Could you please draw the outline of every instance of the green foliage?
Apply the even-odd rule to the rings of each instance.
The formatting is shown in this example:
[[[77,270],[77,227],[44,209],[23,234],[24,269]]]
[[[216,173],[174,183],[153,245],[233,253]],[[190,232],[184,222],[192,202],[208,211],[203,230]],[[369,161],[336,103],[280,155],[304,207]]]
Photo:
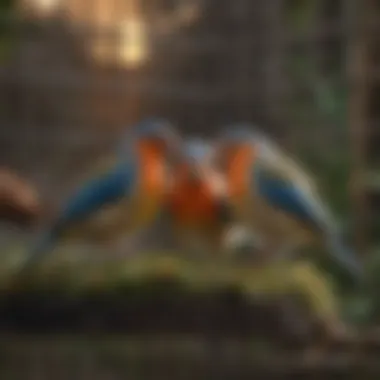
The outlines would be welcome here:
[[[366,309],[365,322],[370,322],[377,325],[380,321],[380,295],[379,291],[380,285],[380,251],[375,251],[369,257],[366,264],[368,276],[366,286],[359,295],[358,297],[362,303],[366,303]],[[359,310],[363,311],[364,307],[362,305]]]
[[[7,11],[12,8],[14,4],[14,0],[1,0],[0,3],[0,10],[4,12],[5,11]]]
[[[0,0],[0,60],[6,58],[8,54],[14,43],[15,33],[14,27],[12,24],[14,21],[15,13],[14,15],[15,0]]]
[[[295,32],[301,33],[305,32],[308,27],[312,21],[315,14],[316,5],[318,4],[318,0],[291,0],[287,2],[287,9],[286,16],[288,23]]]
[[[330,128],[334,128],[334,134],[339,138],[333,149],[312,149],[308,146],[300,147],[300,153],[307,165],[313,168],[317,178],[320,179],[321,185],[336,212],[341,215],[346,215],[349,207],[348,198],[347,185],[350,173],[350,166],[346,111],[347,107],[347,90],[341,78],[337,77],[330,80],[317,75],[310,64],[305,61],[300,60],[296,66],[299,80],[308,83],[308,87],[312,90],[313,98],[313,104],[294,104],[297,116],[299,108],[303,108],[308,114],[310,119],[315,121],[305,125],[305,127],[318,128],[322,134],[320,136],[323,140],[323,134]]]
[[[337,57],[335,66],[330,66],[328,73],[320,71],[313,53],[317,53],[318,46],[307,43],[303,47],[299,46],[289,58],[288,63],[288,71],[292,81],[297,89],[302,89],[310,96],[302,96],[292,99],[290,106],[292,113],[294,125],[306,130],[301,137],[297,153],[303,160],[306,166],[310,168],[317,178],[317,184],[333,210],[340,218],[345,220],[343,227],[349,226],[350,202],[347,183],[349,179],[350,171],[350,162],[349,139],[347,120],[348,91],[343,57]],[[318,264],[327,271],[332,274],[334,282],[347,302],[346,309],[348,314],[355,320],[365,320],[364,315],[368,316],[371,302],[361,294],[353,294],[355,287],[343,270],[336,265],[329,257],[319,252],[314,256],[318,257]],[[301,37],[315,26],[316,8],[318,1],[310,0],[290,1],[288,19],[290,27],[293,33]],[[337,52],[332,51],[331,54],[341,54]]]
[[[309,128],[319,132],[316,136],[322,142],[318,145],[314,139],[310,142],[317,145],[313,147],[301,142],[298,153],[313,170],[333,207],[341,215],[347,215],[348,205],[347,183],[350,169],[348,132],[347,123],[347,108],[348,92],[346,80],[345,67],[339,63],[331,69],[328,74],[320,72],[314,59],[313,52],[317,47],[306,46],[297,51],[289,57],[288,67],[289,73],[296,87],[307,89],[311,96],[300,97],[293,100],[291,107],[295,125],[300,125],[304,129]],[[303,35],[308,28],[313,27],[312,23],[316,16],[316,6],[319,1],[311,0],[299,0],[290,2],[291,6],[288,18],[291,27],[299,36]],[[328,143],[333,135],[335,143]],[[333,128],[334,133],[330,135]]]
[[[375,251],[370,255],[365,264],[365,268],[366,278],[364,283],[360,287],[354,286],[348,280],[340,271],[339,268],[335,268],[332,264],[325,265],[331,274],[333,271],[334,282],[339,291],[343,314],[347,320],[358,325],[378,325],[380,321],[380,295],[379,291],[380,287],[380,251]]]
[[[335,296],[331,283],[316,267],[304,261],[256,267],[241,263],[211,259],[200,261],[190,261],[171,254],[160,255],[146,252],[139,257],[115,261],[83,260],[67,260],[67,255],[56,257],[38,268],[26,278],[17,278],[15,266],[6,261],[2,265],[2,273],[0,277],[0,288],[7,294],[27,294],[31,296],[48,297],[50,293],[62,300],[74,300],[86,302],[87,298],[102,295],[103,299],[112,300],[119,299],[121,303],[141,300],[159,299],[163,302],[168,299],[188,299],[197,294],[215,297],[226,297],[233,294],[249,298],[255,294],[268,299],[275,297],[300,296],[304,304],[318,319],[327,320],[339,313],[339,303]]]
[[[380,321],[380,295],[378,290],[380,285],[380,253],[376,251],[368,261],[367,259],[366,268],[366,283],[359,289],[355,292],[347,293],[342,300],[343,307],[343,311],[347,319],[359,325],[378,325]]]

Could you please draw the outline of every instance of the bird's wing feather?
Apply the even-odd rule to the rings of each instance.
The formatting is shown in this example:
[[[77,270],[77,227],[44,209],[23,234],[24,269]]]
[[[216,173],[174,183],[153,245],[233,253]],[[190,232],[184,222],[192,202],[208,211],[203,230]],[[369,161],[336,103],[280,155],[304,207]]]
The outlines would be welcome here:
[[[313,229],[321,232],[327,245],[333,256],[340,264],[347,268],[354,277],[358,279],[363,278],[363,269],[355,253],[343,244],[336,224],[332,216],[328,210],[305,178],[300,175],[298,176],[295,172],[277,171],[259,163],[255,167],[253,177],[258,193],[272,205],[284,211],[298,220],[304,223]]]
[[[54,247],[56,240],[65,228],[72,223],[79,222],[98,210],[102,206],[109,203],[115,202],[123,196],[128,196],[134,190],[136,175],[136,167],[132,162],[120,164],[112,171],[88,182],[75,193],[68,201],[64,207],[62,212],[55,222],[47,231],[43,231],[37,242],[32,249],[28,257],[21,267],[20,273],[27,272],[29,268],[40,260]]]
[[[130,195],[135,185],[136,169],[135,164],[131,163],[124,163],[118,166],[113,170],[89,181],[72,196],[64,207],[63,211],[58,222],[59,225],[81,220],[85,218],[97,210],[103,205],[115,202],[121,198]]]
[[[276,168],[264,165],[257,162],[253,170],[253,180],[259,195],[275,207],[280,209],[293,216],[293,217],[318,229],[325,232],[333,227],[332,219],[323,204],[313,192],[306,179],[297,178],[289,172],[276,170]]]

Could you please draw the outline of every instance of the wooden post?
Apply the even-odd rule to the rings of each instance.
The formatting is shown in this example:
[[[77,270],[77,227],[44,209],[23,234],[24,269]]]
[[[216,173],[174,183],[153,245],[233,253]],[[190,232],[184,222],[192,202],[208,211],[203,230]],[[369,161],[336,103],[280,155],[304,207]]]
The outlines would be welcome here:
[[[360,0],[350,0],[348,37],[347,62],[348,79],[349,83],[348,120],[351,144],[352,165],[350,187],[353,208],[356,246],[359,251],[364,252],[368,247],[368,237],[366,231],[368,227],[365,181],[366,159],[367,134],[368,130],[368,117],[367,113],[368,103],[368,72],[367,41],[366,24],[368,12],[368,2]]]

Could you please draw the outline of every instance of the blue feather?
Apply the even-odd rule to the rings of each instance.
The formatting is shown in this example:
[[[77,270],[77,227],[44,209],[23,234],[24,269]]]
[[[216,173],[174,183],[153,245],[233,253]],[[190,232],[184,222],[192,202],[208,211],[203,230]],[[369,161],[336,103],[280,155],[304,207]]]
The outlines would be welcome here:
[[[58,223],[61,225],[82,220],[103,206],[117,201],[123,197],[128,197],[135,186],[137,173],[136,166],[132,163],[123,163],[110,172],[98,178],[93,179],[84,185],[69,201],[65,207]]]
[[[306,223],[311,224],[321,229],[325,228],[326,221],[322,220],[320,216],[321,212],[318,205],[313,201],[310,195],[306,194],[293,183],[282,178],[277,177],[273,175],[269,175],[264,170],[256,169],[254,179],[259,195],[265,199],[271,205],[281,210]]]
[[[25,272],[35,263],[39,261],[45,254],[53,249],[59,236],[59,230],[56,224],[54,227],[48,230],[43,232],[40,236],[37,242],[29,254],[28,257],[21,267],[20,273]]]
[[[176,132],[168,122],[155,118],[143,120],[132,129],[128,129],[127,135],[121,138],[121,145],[116,148],[116,158],[119,159],[119,164],[112,170],[106,173],[102,176],[89,181],[72,196],[64,207],[61,214],[51,228],[41,236],[23,268],[25,268],[38,259],[53,247],[63,231],[75,224],[86,219],[94,214],[104,206],[109,204],[114,203],[123,198],[128,198],[135,189],[138,182],[138,153],[135,148],[138,140],[144,138],[160,138],[170,143],[178,137]]]
[[[355,254],[350,249],[345,247],[333,225],[324,211],[323,205],[318,202],[312,195],[305,192],[294,183],[288,180],[282,178],[276,177],[274,173],[269,173],[262,169],[256,168],[254,178],[259,195],[265,199],[270,204],[320,232],[325,239],[326,244],[338,262],[345,267],[357,278],[361,278],[363,274],[362,267]]]
[[[102,208],[104,205],[113,203],[124,197],[130,196],[137,181],[137,167],[135,162],[131,161],[129,162],[124,162],[115,167],[114,170],[107,173],[102,176],[89,181],[72,196],[64,207],[62,213],[52,227],[47,231],[43,233],[24,264],[22,270],[26,270],[34,263],[41,259],[44,255],[54,247],[62,232],[71,226],[89,217]]]
[[[356,277],[354,278],[363,279],[365,274],[362,264],[359,261],[356,254],[350,248],[345,246],[342,242],[340,238],[335,234],[327,238],[327,244],[333,254],[335,258],[340,264],[349,269],[349,271]]]

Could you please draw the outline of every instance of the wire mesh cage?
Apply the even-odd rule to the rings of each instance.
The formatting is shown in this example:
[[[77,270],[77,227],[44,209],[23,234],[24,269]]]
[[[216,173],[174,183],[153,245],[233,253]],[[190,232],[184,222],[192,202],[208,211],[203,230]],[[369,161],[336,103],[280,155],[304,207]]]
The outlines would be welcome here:
[[[64,189],[66,170],[71,173],[70,164],[77,170],[101,151],[106,151],[123,127],[146,115],[160,115],[169,119],[185,132],[211,135],[228,123],[243,121],[254,122],[286,143],[313,144],[312,149],[317,152],[328,143],[333,146],[348,134],[344,127],[330,128],[342,110],[318,110],[314,103],[318,92],[331,92],[332,102],[344,103],[345,48],[348,28],[346,3],[341,1],[340,8],[327,2],[312,2],[302,11],[308,16],[297,22],[297,6],[288,1],[274,1],[264,5],[244,1],[215,3],[210,0],[205,2],[192,1],[131,3],[130,10],[124,1],[105,5],[101,2],[70,2],[46,6],[26,2],[19,12],[24,19],[13,22],[15,42],[3,67],[3,83],[6,88],[3,101],[2,122],[8,128],[2,128],[4,162],[22,166],[31,166],[30,171],[54,183],[54,173],[59,174],[59,188]],[[51,153],[61,158],[55,163],[45,157]],[[15,149],[16,144],[26,144],[24,149]],[[43,169],[42,163],[55,169]],[[305,130],[312,123],[316,125]]]
[[[21,0],[13,4],[5,4],[0,31],[0,159],[4,169],[11,169],[27,181],[14,187],[24,189],[19,197],[24,198],[34,189],[43,203],[42,219],[49,217],[76,185],[93,172],[95,162],[106,163],[122,133],[141,118],[155,116],[168,119],[185,135],[212,138],[225,126],[241,122],[253,123],[276,140],[311,169],[335,212],[343,218],[349,216],[353,201],[360,231],[366,228],[366,197],[363,189],[366,151],[365,126],[376,124],[376,115],[367,116],[365,97],[369,97],[365,77],[367,70],[363,48],[366,37],[357,32],[358,10],[354,1],[304,0],[275,0],[255,2],[250,0],[112,0]],[[270,372],[248,359],[249,365],[242,359],[245,355],[234,350],[234,339],[241,343],[243,333],[222,346],[219,339],[223,334],[206,338],[202,348],[186,346],[195,358],[179,360],[168,354],[165,362],[136,359],[136,347],[126,345],[130,365],[117,373],[135,377],[169,377],[170,368],[174,368],[173,377],[186,378],[192,371],[180,369],[199,365],[199,375],[240,376]],[[80,378],[119,378],[108,367],[107,360],[116,360],[113,342],[103,343],[92,350],[76,344],[91,356],[88,361],[80,359]],[[158,320],[169,318],[168,325],[175,324],[168,316],[162,316],[157,310],[168,304],[160,298],[156,309],[140,306],[126,308],[122,314],[116,305],[124,303],[113,296],[111,303],[106,295],[98,303],[94,317],[83,324],[99,326],[105,304],[115,312],[107,323],[116,325],[118,312],[135,327],[136,320],[129,320],[129,313],[138,315],[136,319],[155,316]],[[31,311],[30,304],[41,312],[34,322],[49,325],[41,316],[55,318],[62,309],[50,305],[47,313],[43,301],[30,295],[29,309],[15,309],[0,322],[6,324]],[[36,339],[33,343],[37,359],[25,355],[36,376],[47,377],[49,372],[40,362],[51,342],[39,349]],[[58,344],[51,353],[51,371],[63,373],[68,364]],[[209,331],[226,309],[216,305],[202,331]],[[243,325],[242,316],[252,315],[244,308],[231,316],[225,327]],[[169,338],[159,338],[153,353],[171,351]],[[10,352],[8,376],[15,374],[12,364],[24,351]],[[17,231],[14,238],[7,225],[1,239],[19,240],[24,231]],[[157,373],[143,374],[143,368],[157,369]],[[56,292],[56,304],[67,302]],[[26,347],[28,342],[17,345],[11,338],[10,346]],[[372,109],[377,109],[375,88]],[[236,310],[238,304],[232,302],[227,308]],[[80,309],[69,304],[73,315]],[[56,368],[54,354],[61,358]],[[376,51],[376,42],[372,42],[371,53]],[[211,355],[203,359],[202,350]],[[10,189],[15,198],[19,192]],[[184,308],[182,300],[177,308]],[[356,374],[346,366],[344,370]],[[374,136],[370,142],[377,145]],[[203,304],[213,303],[209,298]]]

